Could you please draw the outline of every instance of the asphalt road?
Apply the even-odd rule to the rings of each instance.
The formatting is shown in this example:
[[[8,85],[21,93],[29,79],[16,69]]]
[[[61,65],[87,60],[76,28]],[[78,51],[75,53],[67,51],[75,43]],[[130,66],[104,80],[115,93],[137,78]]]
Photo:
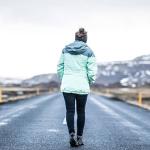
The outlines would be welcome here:
[[[63,98],[61,93],[56,93],[54,94],[41,96],[28,99],[5,104],[0,106],[0,150],[66,150],[70,149],[93,150],[150,150],[150,111],[146,110],[115,100],[110,100],[104,97],[99,96],[91,94],[88,96],[88,100],[86,108],[86,121],[84,133],[84,141],[85,145],[81,147],[77,148],[70,148],[68,141],[69,140],[66,123],[65,122],[65,107]]]

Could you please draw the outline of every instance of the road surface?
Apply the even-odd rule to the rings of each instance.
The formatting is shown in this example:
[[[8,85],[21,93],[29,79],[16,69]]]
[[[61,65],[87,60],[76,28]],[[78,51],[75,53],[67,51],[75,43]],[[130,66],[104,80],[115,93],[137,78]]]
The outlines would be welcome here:
[[[0,150],[63,150],[74,149],[76,148],[70,148],[68,135],[67,128],[65,120],[65,107],[63,98],[61,93],[55,93],[50,95],[44,95],[36,97],[18,101],[11,103],[0,105]],[[150,150],[150,111],[146,110],[115,100],[111,100],[105,97],[100,96],[92,94],[88,95],[88,101],[86,107],[86,121],[84,133],[84,141],[85,145],[76,149],[83,150]]]

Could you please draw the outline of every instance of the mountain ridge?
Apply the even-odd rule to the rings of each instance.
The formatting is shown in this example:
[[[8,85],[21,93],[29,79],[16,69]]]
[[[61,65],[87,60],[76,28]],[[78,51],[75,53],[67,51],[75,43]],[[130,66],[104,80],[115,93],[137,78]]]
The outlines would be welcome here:
[[[133,87],[131,88],[146,86],[150,87],[150,55],[143,55],[135,58],[131,60],[123,61],[115,61],[102,63],[98,63],[98,69],[96,81],[93,86],[98,87]],[[53,86],[55,87],[59,87],[60,83],[60,81],[56,73],[50,73],[48,74],[44,74],[36,75],[30,78],[24,80],[12,78],[0,78],[0,86],[12,86],[31,87],[39,86],[42,87],[49,87]]]

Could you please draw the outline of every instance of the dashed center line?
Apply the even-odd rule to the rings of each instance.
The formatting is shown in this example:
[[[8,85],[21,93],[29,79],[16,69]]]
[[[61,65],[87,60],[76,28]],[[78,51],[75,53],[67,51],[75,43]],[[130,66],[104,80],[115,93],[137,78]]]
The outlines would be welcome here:
[[[48,129],[48,132],[52,132],[56,133],[60,131],[57,129]]]
[[[67,124],[66,120],[66,116],[63,121],[63,125],[66,125]]]

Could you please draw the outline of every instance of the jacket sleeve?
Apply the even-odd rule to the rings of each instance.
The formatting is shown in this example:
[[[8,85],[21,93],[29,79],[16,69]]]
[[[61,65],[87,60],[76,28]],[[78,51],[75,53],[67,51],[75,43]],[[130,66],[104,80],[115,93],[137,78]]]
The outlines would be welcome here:
[[[64,54],[62,53],[60,57],[59,61],[57,65],[57,74],[61,81],[64,73]]]
[[[97,66],[96,59],[94,55],[90,56],[92,57],[88,57],[87,66],[87,72],[89,83],[90,84],[94,83],[96,79],[97,70]]]

